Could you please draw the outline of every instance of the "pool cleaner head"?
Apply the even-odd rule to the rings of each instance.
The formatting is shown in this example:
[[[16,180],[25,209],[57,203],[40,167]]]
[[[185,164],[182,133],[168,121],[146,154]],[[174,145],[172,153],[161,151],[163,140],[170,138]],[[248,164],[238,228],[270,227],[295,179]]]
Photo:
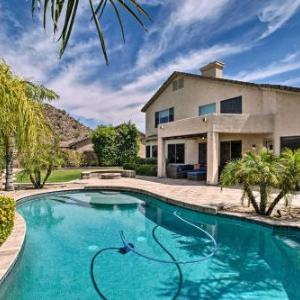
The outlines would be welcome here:
[[[124,255],[131,251],[132,248],[134,248],[134,245],[131,243],[127,243],[129,244],[125,243],[123,247],[119,248],[119,253]]]

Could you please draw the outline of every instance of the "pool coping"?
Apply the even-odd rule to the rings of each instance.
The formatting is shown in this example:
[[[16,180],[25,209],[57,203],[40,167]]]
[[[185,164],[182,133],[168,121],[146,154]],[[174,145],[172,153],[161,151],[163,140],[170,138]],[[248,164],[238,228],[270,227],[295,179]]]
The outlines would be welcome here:
[[[166,203],[187,209],[199,212],[243,221],[251,223],[254,223],[274,229],[293,230],[300,230],[300,224],[294,224],[283,221],[274,220],[258,215],[250,215],[245,213],[241,213],[225,211],[221,211],[216,207],[208,205],[202,205],[189,203],[153,192],[142,188],[111,185],[86,185],[88,186],[62,187],[56,190],[48,190],[42,191],[32,190],[27,193],[15,197],[17,204],[18,205],[24,202],[28,201],[37,196],[50,194],[59,192],[78,191],[82,191],[87,190],[91,191],[104,190],[114,190],[119,191],[134,192],[152,196]],[[16,212],[16,222],[13,231],[4,244],[0,248],[0,287],[12,270],[20,255],[23,248],[26,236],[26,222],[20,214]],[[1,262],[1,258],[7,256],[11,257],[9,261],[5,261],[5,267],[1,268],[1,263],[4,265],[4,262]]]
[[[0,288],[5,279],[6,279],[16,263],[22,251],[26,237],[26,223],[22,216],[17,212],[15,214],[15,222],[14,227],[11,234],[9,235],[7,239],[0,248]]]
[[[220,210],[215,206],[207,205],[203,205],[188,203],[181,200],[170,197],[167,197],[161,194],[153,192],[143,188],[134,187],[130,187],[114,185],[87,185],[85,186],[67,187],[55,190],[39,191],[36,193],[30,193],[30,192],[26,195],[20,195],[16,197],[16,201],[20,203],[22,199],[30,198],[36,196],[40,195],[44,195],[53,193],[58,192],[90,190],[115,190],[120,191],[135,192],[144,194],[155,197],[162,201],[172,205],[187,209],[190,209],[194,211],[220,216],[233,219],[242,220],[246,221],[250,223],[254,223],[271,228],[279,228],[287,230],[300,230],[300,224],[296,224],[292,222],[276,220],[266,217],[254,214],[250,215],[249,213],[237,212],[224,211]]]

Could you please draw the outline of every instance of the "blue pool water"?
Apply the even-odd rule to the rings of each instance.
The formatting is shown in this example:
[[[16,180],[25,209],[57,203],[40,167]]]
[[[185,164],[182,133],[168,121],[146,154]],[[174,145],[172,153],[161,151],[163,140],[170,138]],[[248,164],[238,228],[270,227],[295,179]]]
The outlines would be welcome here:
[[[216,238],[218,249],[216,254],[210,259],[201,263],[181,265],[181,275],[176,265],[157,263],[138,256],[132,252],[122,255],[117,250],[105,251],[95,259],[94,274],[96,282],[107,299],[154,300],[172,299],[179,292],[177,299],[205,299],[210,300],[221,299],[300,300],[300,233],[295,231],[274,230],[259,225],[232,219],[198,213],[168,205],[149,196],[133,193],[85,191],[86,192],[64,192],[37,197],[32,201],[23,202],[18,209],[27,222],[27,235],[24,250],[15,268],[0,289],[0,300],[100,299],[93,286],[90,274],[90,263],[93,256],[100,248],[123,246],[118,232],[123,229],[127,239],[135,245],[135,249],[152,257],[170,260],[170,256],[159,245],[152,236],[153,228],[157,226],[155,233],[158,240],[177,260],[188,260],[200,258],[210,253],[213,244],[209,239],[194,228],[182,222],[174,216],[174,212],[204,229]],[[179,283],[182,275],[182,287]]]

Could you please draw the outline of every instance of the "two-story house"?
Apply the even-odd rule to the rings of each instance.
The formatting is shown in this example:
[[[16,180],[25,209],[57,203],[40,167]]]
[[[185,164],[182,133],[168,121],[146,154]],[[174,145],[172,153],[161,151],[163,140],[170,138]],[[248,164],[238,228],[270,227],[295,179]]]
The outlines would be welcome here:
[[[218,184],[219,170],[230,160],[239,157],[248,150],[257,151],[262,147],[272,149],[278,155],[283,147],[300,148],[300,88],[277,85],[251,83],[223,78],[224,63],[216,61],[201,68],[201,75],[178,72],[174,72],[162,85],[142,109],[146,116],[146,157],[158,157],[158,177],[166,177],[166,167],[167,163],[184,164],[201,164],[207,166],[207,184]]]

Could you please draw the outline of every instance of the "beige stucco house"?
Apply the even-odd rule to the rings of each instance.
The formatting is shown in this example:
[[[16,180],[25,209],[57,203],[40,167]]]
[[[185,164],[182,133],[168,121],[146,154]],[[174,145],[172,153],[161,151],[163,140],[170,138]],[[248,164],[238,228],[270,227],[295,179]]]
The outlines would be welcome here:
[[[178,72],[174,72],[163,84],[142,109],[146,116],[146,157],[158,157],[158,177],[166,177],[166,167],[168,163],[183,164],[200,164],[207,166],[207,184],[218,184],[219,170],[231,159],[239,157],[248,150],[255,151],[262,147],[272,149],[277,154],[285,147],[300,148],[300,88],[277,85],[251,83],[227,79],[223,78],[224,63],[216,61],[201,68],[201,75]]]

